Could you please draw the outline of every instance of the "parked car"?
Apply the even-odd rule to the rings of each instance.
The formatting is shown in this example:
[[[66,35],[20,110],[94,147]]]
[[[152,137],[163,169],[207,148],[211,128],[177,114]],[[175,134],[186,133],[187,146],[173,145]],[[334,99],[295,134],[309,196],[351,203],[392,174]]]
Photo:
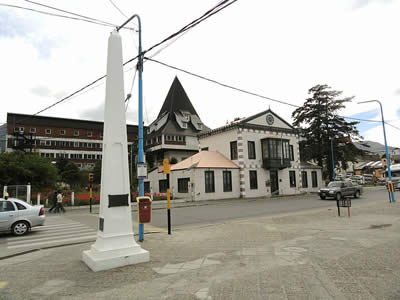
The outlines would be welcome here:
[[[400,177],[393,177],[392,180],[392,182],[394,186],[395,191],[398,190],[400,190]]]
[[[345,180],[347,181],[334,181],[329,183],[327,187],[328,188],[324,188],[320,189],[319,194],[321,199],[332,198],[339,200],[345,197],[351,196],[355,198],[359,198],[361,194],[362,190],[360,185],[356,184],[349,180]]]
[[[20,236],[25,234],[30,231],[32,227],[44,225],[45,219],[44,209],[42,205],[37,206],[33,206],[23,201],[14,198],[10,198],[6,200],[0,198],[0,232],[10,232],[15,235]]]

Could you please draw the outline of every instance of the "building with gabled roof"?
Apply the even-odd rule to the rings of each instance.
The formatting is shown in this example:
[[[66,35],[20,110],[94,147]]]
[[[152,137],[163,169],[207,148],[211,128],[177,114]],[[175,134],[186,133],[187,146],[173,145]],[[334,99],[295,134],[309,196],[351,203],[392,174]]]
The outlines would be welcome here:
[[[202,150],[211,151],[218,151],[223,155],[229,158],[240,167],[240,197],[244,198],[294,194],[302,192],[317,192],[322,185],[322,175],[321,168],[300,163],[299,146],[299,131],[270,109],[251,116],[237,120],[224,126],[199,134],[199,142]]]
[[[171,166],[170,181],[174,197],[186,199],[192,201],[222,199],[234,199],[240,197],[239,180],[239,166],[217,151],[202,151],[180,162]],[[165,193],[167,185],[167,178],[162,168],[156,168],[148,174],[148,178],[145,182],[146,192],[156,192]]]
[[[197,135],[210,130],[207,126],[204,125],[193,106],[177,76],[175,77],[156,120],[155,120],[148,126],[145,143],[146,159],[150,166],[153,167],[162,164],[163,159],[167,158],[171,161],[181,161],[199,151]]]

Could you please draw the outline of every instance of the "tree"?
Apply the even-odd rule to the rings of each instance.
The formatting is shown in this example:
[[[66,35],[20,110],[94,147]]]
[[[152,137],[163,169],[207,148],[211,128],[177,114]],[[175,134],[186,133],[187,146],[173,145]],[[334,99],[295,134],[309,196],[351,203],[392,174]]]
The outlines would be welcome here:
[[[96,160],[95,166],[93,170],[94,178],[94,183],[100,184],[101,182],[101,174],[102,162],[103,161],[99,160],[97,162]]]
[[[15,185],[20,184],[24,185],[30,182],[34,188],[51,187],[55,185],[57,178],[57,168],[48,159],[40,157],[38,154],[32,153],[25,153],[21,151],[15,151],[7,153],[0,153],[0,185]]]
[[[79,184],[81,181],[79,170],[79,169],[75,163],[64,158],[59,158],[56,163],[56,167],[58,168],[59,176],[59,180],[65,183],[72,185]]]
[[[327,85],[316,85],[307,92],[312,96],[306,99],[303,106],[296,109],[292,114],[294,120],[293,125],[301,128],[301,134],[304,140],[300,142],[300,151],[302,160],[313,160],[317,162],[319,166],[323,167],[324,173],[332,179],[331,140],[333,143],[335,163],[339,163],[342,168],[346,169],[349,161],[355,161],[355,157],[361,152],[348,140],[357,140],[361,139],[358,131],[356,127],[357,122],[348,122],[338,114],[344,108],[346,103],[351,102],[354,97],[348,97],[340,98],[343,92],[333,90]]]

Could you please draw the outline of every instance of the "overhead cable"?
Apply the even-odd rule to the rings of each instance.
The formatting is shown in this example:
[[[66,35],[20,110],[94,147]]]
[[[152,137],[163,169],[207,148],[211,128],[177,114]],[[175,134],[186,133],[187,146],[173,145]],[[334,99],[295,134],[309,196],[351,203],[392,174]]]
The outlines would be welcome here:
[[[142,56],[146,52],[148,52],[168,41],[181,34],[185,31],[199,24],[208,18],[206,13],[199,18],[191,22],[175,33],[169,36],[169,37],[154,45],[148,49],[142,52]],[[41,113],[65,101],[89,87],[93,85],[107,76],[103,75],[95,80],[76,91],[71,94],[52,104],[31,115],[32,117]],[[212,14],[216,14],[215,9],[219,7],[218,12],[238,0],[234,0],[221,8],[220,6],[230,1],[226,0],[222,1],[210,10],[207,12],[215,12]],[[139,54],[123,63],[123,67],[128,64],[137,59]],[[18,121],[21,122],[31,117],[28,117]]]
[[[176,67],[154,59],[146,57],[144,57],[145,60],[154,62],[169,68],[179,71],[198,78],[208,81],[221,86],[237,91],[254,96],[268,100],[278,103],[290,106],[296,108],[303,107],[298,105],[297,105],[284,101],[265,96],[239,88],[223,83],[220,82],[192,72]],[[338,115],[340,117],[359,121],[372,122],[380,122],[382,121],[363,119],[357,118]],[[400,128],[397,127],[389,123],[386,122],[384,123],[392,127],[400,130]]]

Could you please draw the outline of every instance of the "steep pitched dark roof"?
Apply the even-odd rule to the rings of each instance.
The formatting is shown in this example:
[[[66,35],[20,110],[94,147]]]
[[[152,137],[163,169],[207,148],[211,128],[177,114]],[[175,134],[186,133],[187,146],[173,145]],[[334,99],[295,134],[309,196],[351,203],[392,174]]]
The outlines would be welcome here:
[[[170,88],[162,107],[157,118],[161,117],[165,112],[173,113],[182,110],[187,111],[190,113],[198,116],[182,85],[176,76]]]

